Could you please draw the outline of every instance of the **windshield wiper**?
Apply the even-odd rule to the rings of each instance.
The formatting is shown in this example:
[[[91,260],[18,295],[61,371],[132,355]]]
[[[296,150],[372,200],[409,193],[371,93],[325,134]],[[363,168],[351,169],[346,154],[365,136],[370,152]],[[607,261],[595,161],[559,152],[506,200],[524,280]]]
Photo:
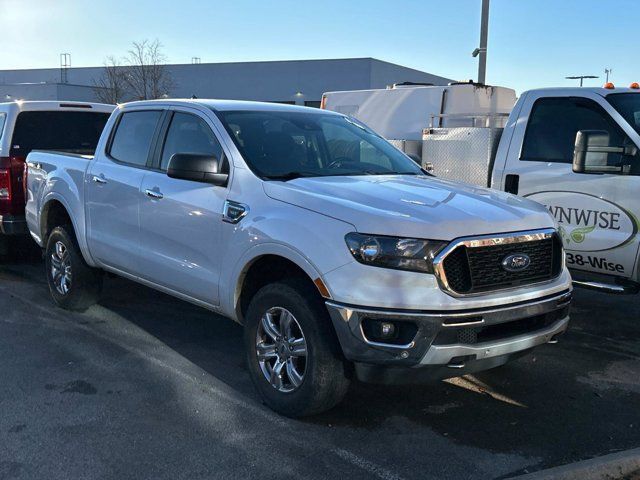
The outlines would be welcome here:
[[[305,177],[314,177],[319,175],[313,172],[297,171],[291,171],[282,174],[274,175],[265,175],[264,178],[270,180],[276,180],[287,181]]]
[[[360,174],[369,175],[376,175],[380,176],[389,175],[413,175],[411,176],[420,175],[416,172],[398,172],[392,171],[384,172],[368,171],[364,171]]]

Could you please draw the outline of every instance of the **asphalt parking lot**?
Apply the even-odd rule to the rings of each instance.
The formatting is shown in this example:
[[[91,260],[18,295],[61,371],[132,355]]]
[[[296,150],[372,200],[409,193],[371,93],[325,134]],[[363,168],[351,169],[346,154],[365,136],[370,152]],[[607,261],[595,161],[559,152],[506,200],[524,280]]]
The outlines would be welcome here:
[[[508,366],[484,373],[419,387],[386,388],[355,384],[343,404],[325,415],[300,421],[281,418],[259,403],[243,364],[241,327],[224,318],[124,280],[108,278],[103,301],[83,314],[72,314],[52,307],[40,262],[0,263],[0,479],[243,478],[294,478],[469,479],[504,478],[640,446],[640,297],[613,297],[577,290],[570,331],[555,345],[547,345]]]

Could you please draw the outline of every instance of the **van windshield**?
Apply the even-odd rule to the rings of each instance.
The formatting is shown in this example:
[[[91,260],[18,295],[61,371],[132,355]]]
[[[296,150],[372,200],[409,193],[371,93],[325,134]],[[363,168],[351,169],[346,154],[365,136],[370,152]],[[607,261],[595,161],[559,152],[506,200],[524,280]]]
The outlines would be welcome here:
[[[387,175],[391,174],[422,175],[422,171],[416,163],[358,121],[339,115],[314,112],[262,111],[216,111],[219,117],[251,169],[261,178],[284,180],[302,177],[352,175]]]
[[[617,94],[611,94],[606,96],[607,100],[634,129],[640,135],[640,93],[619,93]]]

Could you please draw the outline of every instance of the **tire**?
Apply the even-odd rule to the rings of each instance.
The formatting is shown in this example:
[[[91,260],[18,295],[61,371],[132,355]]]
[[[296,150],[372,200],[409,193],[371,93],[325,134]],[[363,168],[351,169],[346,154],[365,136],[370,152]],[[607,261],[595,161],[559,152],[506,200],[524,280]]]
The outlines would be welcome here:
[[[55,303],[61,308],[74,311],[83,311],[98,302],[102,289],[103,279],[102,272],[87,265],[80,251],[72,228],[68,226],[60,226],[53,229],[47,241],[45,253],[45,262],[46,274],[50,292]]]
[[[245,320],[244,338],[250,375],[256,388],[266,404],[273,410],[285,416],[294,418],[314,415],[330,409],[339,403],[344,398],[350,383],[347,374],[347,365],[344,359],[328,313],[317,292],[301,281],[273,283],[261,288],[250,302]],[[276,329],[270,331],[275,337],[284,320],[291,325],[287,337],[297,339],[290,343],[281,335],[280,345],[268,332],[262,319],[270,312],[269,323]],[[290,356],[280,370],[281,376],[270,377],[274,367],[286,357],[288,346]],[[303,358],[300,339],[304,340],[306,354]],[[262,354],[263,363],[258,357],[258,343]],[[289,314],[294,318],[291,322]]]

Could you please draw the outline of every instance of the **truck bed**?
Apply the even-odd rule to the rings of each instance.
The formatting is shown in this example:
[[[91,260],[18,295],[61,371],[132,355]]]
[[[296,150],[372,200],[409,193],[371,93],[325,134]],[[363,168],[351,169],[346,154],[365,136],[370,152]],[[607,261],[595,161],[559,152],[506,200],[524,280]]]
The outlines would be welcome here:
[[[44,246],[42,242],[42,232],[43,226],[40,218],[42,207],[47,201],[55,199],[64,205],[69,212],[72,219],[84,218],[84,184],[86,173],[94,156],[56,151],[36,151],[29,153],[27,160],[27,171],[26,184],[30,197],[25,210],[27,223],[33,237],[40,246]],[[66,190],[63,198],[59,192],[49,194],[46,187],[53,182],[63,185]],[[84,221],[81,225],[73,225],[77,228],[84,229]]]

